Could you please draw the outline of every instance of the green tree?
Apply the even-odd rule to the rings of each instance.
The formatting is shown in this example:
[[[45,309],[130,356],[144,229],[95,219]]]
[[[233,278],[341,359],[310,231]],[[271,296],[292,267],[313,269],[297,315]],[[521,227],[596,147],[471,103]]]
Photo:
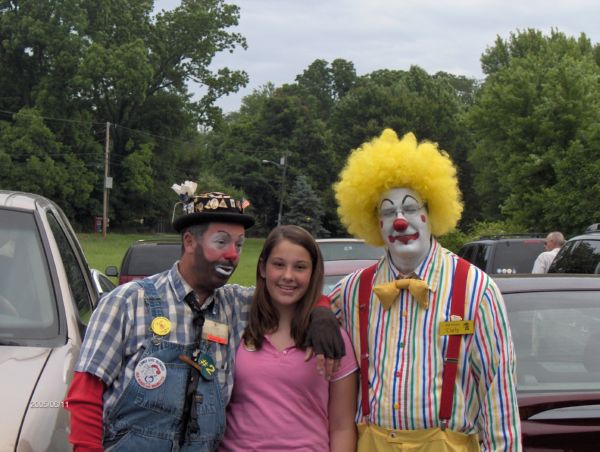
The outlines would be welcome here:
[[[471,167],[466,157],[471,145],[468,132],[462,121],[461,116],[468,108],[478,89],[478,83],[474,80],[443,73],[430,75],[417,66],[412,66],[409,71],[380,70],[359,78],[356,84],[334,107],[328,123],[331,136],[331,148],[339,165],[334,168],[336,175],[350,151],[370,139],[379,135],[384,128],[392,128],[400,135],[413,131],[419,140],[430,140],[438,143],[441,149],[447,150],[458,168],[460,185],[464,196],[466,209],[462,221],[469,224],[477,215],[478,206],[471,189]]]
[[[592,223],[597,222],[600,217],[600,206],[598,202],[600,198],[600,183],[597,178],[600,173],[600,124],[594,124],[580,134],[580,138],[572,141],[564,152],[562,158],[554,162],[553,168],[556,173],[556,182],[553,186],[545,188],[540,195],[541,201],[548,205],[543,207],[544,216],[542,226],[546,230],[557,228],[564,232],[567,236],[579,234]]]
[[[343,161],[350,150],[358,146],[364,141],[380,134],[384,128],[390,127],[401,135],[412,130],[420,139],[429,139],[451,148],[447,143],[452,142],[458,131],[458,114],[461,110],[461,102],[456,91],[448,81],[448,77],[431,76],[418,66],[412,66],[409,71],[400,71],[380,70],[360,78],[358,83],[336,105],[332,113],[329,123],[332,130],[336,153]]]
[[[323,227],[321,219],[323,215],[323,211],[320,200],[316,192],[312,188],[308,180],[305,176],[300,175],[296,179],[287,200],[285,213],[282,222],[284,224],[293,224],[302,227],[307,230],[315,237],[329,237],[329,232]]]
[[[577,204],[590,214],[598,211],[595,200],[583,197],[579,176],[597,168],[600,150],[596,138],[597,119],[600,113],[600,93],[597,89],[600,73],[591,42],[583,35],[577,40],[554,30],[547,36],[535,29],[512,34],[506,42],[498,38],[495,46],[487,51],[481,59],[488,76],[476,101],[466,117],[477,145],[470,157],[473,167],[477,169],[473,183],[480,198],[483,216],[490,220],[509,218],[531,230],[572,230],[574,217],[564,211],[564,199],[578,200]],[[584,219],[578,216],[577,223],[585,223]]]
[[[42,193],[56,201],[71,218],[79,218],[77,212],[81,209],[88,210],[90,205],[90,194],[98,177],[95,171],[91,171],[84,161],[85,156],[74,155],[63,145],[46,125],[35,109],[23,109],[15,116],[13,125],[0,120],[0,188]]]
[[[336,175],[333,170],[333,155],[327,145],[327,131],[325,121],[320,118],[320,112],[315,97],[299,95],[296,87],[288,85],[275,89],[270,85],[246,98],[240,111],[230,116],[211,133],[211,145],[210,164],[215,174],[244,191],[254,205],[261,224],[267,231],[274,226],[278,215],[281,185],[282,169],[276,165],[264,164],[262,159],[278,163],[285,154],[287,162],[287,180],[293,180],[300,174],[309,174],[320,197],[323,192],[331,190],[331,184]],[[285,192],[290,192],[289,182]]]
[[[470,141],[460,117],[475,96],[479,85],[473,80],[444,73],[429,75],[417,66],[408,71],[377,71],[367,76],[357,77],[352,63],[341,59],[336,59],[329,65],[325,60],[316,60],[296,78],[296,83],[276,87],[268,85],[246,97],[239,112],[230,115],[210,133],[211,149],[209,160],[214,172],[233,185],[243,188],[255,205],[267,228],[274,226],[278,211],[281,169],[273,165],[264,165],[259,162],[264,159],[278,162],[283,154],[287,155],[287,172],[289,181],[301,176],[307,177],[320,200],[323,211],[322,222],[324,228],[336,235],[346,234],[338,219],[332,187],[350,150],[370,138],[380,134],[383,128],[392,127],[400,133],[415,131],[420,139],[429,139],[439,142],[442,148],[448,150],[459,167],[461,185],[469,186],[470,168],[466,156]],[[476,212],[476,204],[471,201],[472,190],[464,188],[469,212]],[[286,198],[291,191],[288,183]]]
[[[111,172],[116,184],[110,196],[113,225],[144,213],[157,214],[167,204],[163,184],[186,172],[197,172],[187,164],[199,165],[198,161],[189,159],[181,148],[196,143],[197,126],[215,124],[220,121],[220,110],[214,104],[219,97],[235,91],[248,82],[244,71],[232,71],[227,68],[213,68],[212,61],[217,53],[246,47],[244,37],[228,30],[238,24],[239,8],[220,0],[184,0],[173,10],[154,15],[152,0],[124,0],[120,2],[81,0],[50,2],[24,0],[17,2],[3,2],[0,8],[0,109],[15,112],[28,107],[35,107],[61,146],[61,152],[81,165],[87,166],[86,154],[95,163],[102,160],[104,123],[111,122]],[[101,197],[103,179],[95,178],[98,183],[71,187],[85,199]],[[91,202],[77,212],[82,219],[96,214],[97,203]],[[189,82],[201,87],[203,94],[194,100],[188,90]],[[11,128],[15,122],[9,117],[5,119]],[[148,166],[152,164],[152,177],[148,178]],[[69,118],[62,121],[52,121],[48,118]]]
[[[330,65],[326,60],[318,59],[312,63],[299,75],[296,78],[298,93],[305,96],[313,96],[317,104],[317,111],[323,117],[327,117],[335,101],[343,97],[352,87],[356,83],[357,77],[353,63],[343,59],[335,59]]]

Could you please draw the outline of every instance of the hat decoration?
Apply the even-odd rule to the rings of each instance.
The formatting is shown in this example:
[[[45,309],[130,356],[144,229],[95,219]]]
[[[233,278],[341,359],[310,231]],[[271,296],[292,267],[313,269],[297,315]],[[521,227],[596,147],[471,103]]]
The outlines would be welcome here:
[[[193,203],[190,203],[191,198],[194,194],[197,188],[197,183],[190,181],[186,180],[183,184],[179,185],[174,183],[171,188],[179,195],[180,200],[183,205],[183,209],[185,213],[193,213]]]
[[[238,223],[247,228],[254,224],[254,218],[243,211],[250,205],[249,201],[245,199],[237,200],[230,196],[221,192],[211,192],[195,195],[197,185],[195,182],[185,181],[182,185],[173,184],[171,188],[178,194],[180,201],[176,203],[173,213],[173,226],[175,230],[179,232],[189,226],[206,222],[215,222]],[[175,207],[180,204],[182,205],[183,214],[175,220]]]

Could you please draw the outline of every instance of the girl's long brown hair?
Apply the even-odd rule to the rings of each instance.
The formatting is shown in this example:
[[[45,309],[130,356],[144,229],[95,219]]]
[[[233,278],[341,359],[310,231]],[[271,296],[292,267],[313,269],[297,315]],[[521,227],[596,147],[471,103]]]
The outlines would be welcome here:
[[[303,228],[293,225],[283,225],[272,230],[265,241],[258,261],[256,273],[256,286],[250,311],[248,324],[244,333],[243,339],[246,344],[252,344],[258,349],[262,346],[264,335],[276,331],[279,324],[279,314],[272,302],[266,286],[266,280],[261,276],[260,265],[265,265],[274,247],[285,239],[306,249],[312,260],[312,273],[308,288],[304,296],[296,304],[291,326],[291,334],[297,348],[302,348],[310,320],[310,315],[315,304],[322,292],[324,268],[322,255],[318,246],[311,234]]]

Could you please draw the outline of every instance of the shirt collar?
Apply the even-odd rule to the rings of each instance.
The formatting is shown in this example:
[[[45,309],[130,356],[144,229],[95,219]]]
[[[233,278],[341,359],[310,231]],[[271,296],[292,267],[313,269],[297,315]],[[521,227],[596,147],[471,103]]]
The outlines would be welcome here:
[[[442,256],[442,248],[434,237],[432,235],[430,248],[426,256],[414,272],[417,276],[426,282],[432,292],[436,292],[440,283],[439,274],[441,270]],[[393,263],[387,252],[386,254],[386,258],[392,279],[397,279],[400,273]]]
[[[168,279],[175,296],[177,302],[184,302],[187,295],[193,291],[190,285],[184,280],[179,271],[178,267],[179,259],[173,265],[169,271],[168,275]]]
[[[191,286],[184,279],[179,271],[178,266],[179,260],[173,264],[173,265],[169,271],[168,277],[173,291],[175,293],[177,302],[185,302],[185,299],[191,292],[195,298],[195,294]],[[209,308],[214,301],[214,292],[205,300],[203,305],[199,308],[203,310]]]

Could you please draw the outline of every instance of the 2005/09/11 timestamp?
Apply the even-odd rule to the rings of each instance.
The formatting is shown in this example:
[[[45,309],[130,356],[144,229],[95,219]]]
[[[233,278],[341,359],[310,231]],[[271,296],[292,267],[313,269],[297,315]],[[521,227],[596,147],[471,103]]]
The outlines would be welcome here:
[[[30,401],[29,406],[29,408],[67,408],[68,406],[68,401],[62,401],[55,400],[51,401]]]

